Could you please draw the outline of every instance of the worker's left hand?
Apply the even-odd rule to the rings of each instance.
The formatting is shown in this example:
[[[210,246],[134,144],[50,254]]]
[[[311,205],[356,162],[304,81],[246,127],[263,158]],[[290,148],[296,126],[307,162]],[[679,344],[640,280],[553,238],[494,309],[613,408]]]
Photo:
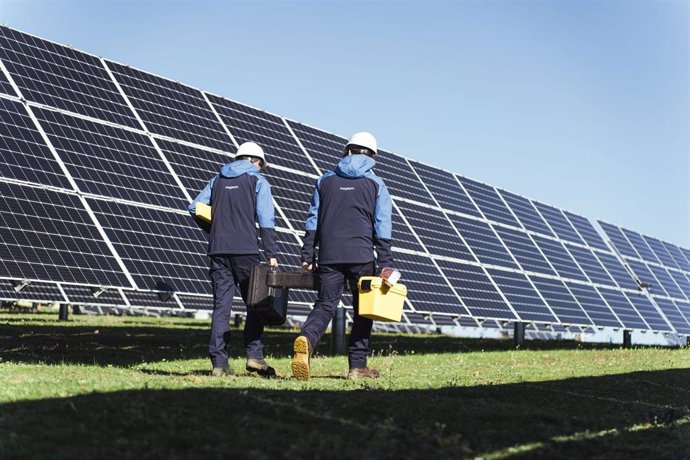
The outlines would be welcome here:
[[[278,262],[276,258],[270,258],[269,261],[269,266],[274,267],[274,268],[278,267]]]

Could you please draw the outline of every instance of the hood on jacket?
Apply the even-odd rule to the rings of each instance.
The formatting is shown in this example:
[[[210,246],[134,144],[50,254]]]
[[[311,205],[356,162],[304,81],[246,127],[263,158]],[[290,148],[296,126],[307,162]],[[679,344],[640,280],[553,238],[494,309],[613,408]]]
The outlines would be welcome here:
[[[342,177],[351,178],[357,178],[364,177],[366,173],[374,167],[376,163],[375,160],[368,156],[363,154],[358,154],[354,155],[349,155],[342,158],[339,162],[335,169],[336,174]]]
[[[227,178],[232,178],[237,177],[243,174],[247,173],[251,175],[258,175],[258,171],[255,165],[248,160],[237,160],[223,165],[220,170],[220,175]]]

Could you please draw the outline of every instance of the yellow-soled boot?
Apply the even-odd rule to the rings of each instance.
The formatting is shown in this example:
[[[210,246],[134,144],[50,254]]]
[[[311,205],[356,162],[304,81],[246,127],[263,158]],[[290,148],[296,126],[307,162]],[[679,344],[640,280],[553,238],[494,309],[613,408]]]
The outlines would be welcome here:
[[[293,346],[294,355],[292,361],[292,371],[293,377],[299,380],[310,380],[310,364],[311,346],[306,336],[300,336],[295,339]]]

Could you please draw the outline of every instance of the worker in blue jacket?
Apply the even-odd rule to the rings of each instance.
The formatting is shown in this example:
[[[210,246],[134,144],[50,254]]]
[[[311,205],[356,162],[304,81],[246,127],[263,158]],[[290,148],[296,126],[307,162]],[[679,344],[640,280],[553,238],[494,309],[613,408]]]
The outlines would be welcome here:
[[[276,257],[277,247],[274,222],[275,216],[270,184],[259,172],[266,167],[265,154],[260,146],[252,142],[246,142],[239,146],[235,161],[225,164],[188,207],[189,211],[201,227],[209,233],[208,255],[210,259],[210,271],[214,300],[209,348],[209,353],[213,368],[211,374],[215,376],[235,375],[229,364],[226,347],[230,338],[230,321],[233,298],[238,288],[242,298],[246,304],[249,287],[249,278],[252,267],[259,263],[259,250],[256,227],[257,220],[265,256],[272,267],[279,266]],[[262,337],[264,327],[262,319],[258,313],[248,311],[244,328],[244,346],[247,359],[246,370],[264,377],[275,377],[275,370],[264,360]],[[203,203],[212,206],[212,219],[210,224],[196,216],[196,203]]]
[[[334,315],[341,298],[345,280],[349,284],[353,297],[354,321],[348,345],[349,378],[379,378],[379,370],[367,368],[367,357],[373,320],[359,316],[358,307],[357,282],[361,276],[373,276],[377,268],[392,271],[391,232],[392,201],[383,180],[372,172],[377,151],[376,139],[370,133],[360,132],[353,135],[345,147],[342,157],[334,170],[326,172],[317,181],[306,223],[301,258],[303,267],[309,270],[316,270],[320,283],[317,302],[302,327],[301,334],[295,341],[293,347],[292,373],[297,379],[306,380],[310,378],[309,358]],[[318,265],[315,256],[315,246],[319,246]],[[375,265],[374,248],[377,254]]]

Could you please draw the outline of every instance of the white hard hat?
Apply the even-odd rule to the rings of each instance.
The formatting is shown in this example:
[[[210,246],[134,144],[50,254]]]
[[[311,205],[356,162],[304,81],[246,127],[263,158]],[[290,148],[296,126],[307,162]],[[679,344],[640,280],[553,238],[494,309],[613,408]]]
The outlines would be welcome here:
[[[259,145],[253,142],[245,142],[240,145],[236,154],[236,157],[246,156],[258,158],[262,160],[263,164],[262,168],[265,168],[267,164],[264,151]]]
[[[375,155],[377,152],[377,142],[375,138],[371,133],[367,132],[358,132],[353,134],[345,147],[345,151],[350,145],[355,145],[367,148],[371,150]]]

